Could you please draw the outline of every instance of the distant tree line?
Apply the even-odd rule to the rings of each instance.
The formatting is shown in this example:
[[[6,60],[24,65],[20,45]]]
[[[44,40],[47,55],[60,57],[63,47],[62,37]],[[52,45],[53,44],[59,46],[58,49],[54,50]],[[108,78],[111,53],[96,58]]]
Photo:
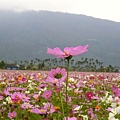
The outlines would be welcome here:
[[[73,71],[88,72],[119,72],[119,70],[120,68],[116,66],[109,65],[108,67],[104,67],[103,62],[101,62],[97,59],[89,58],[81,58],[80,60],[76,61],[73,59],[71,59],[70,64],[70,70]],[[61,59],[54,58],[52,59],[48,59],[50,58],[42,60],[38,58],[37,58],[33,60],[28,60],[20,61],[19,64],[19,69],[22,70],[48,70],[53,69],[57,67],[66,67],[67,62],[66,60],[61,58]],[[5,69],[6,64],[9,64],[3,61],[0,61],[0,69]],[[17,64],[16,60],[14,64]]]

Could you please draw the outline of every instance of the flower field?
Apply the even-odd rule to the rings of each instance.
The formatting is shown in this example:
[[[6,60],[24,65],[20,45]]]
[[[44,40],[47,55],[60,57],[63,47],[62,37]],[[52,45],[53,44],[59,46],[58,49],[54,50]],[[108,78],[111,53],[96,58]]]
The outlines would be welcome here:
[[[120,73],[99,73],[71,72],[69,71],[70,61],[72,57],[83,53],[88,51],[88,45],[84,45],[86,46],[68,47],[64,48],[64,51],[57,47],[53,49],[48,48],[47,53],[52,55],[58,58],[62,58],[66,60],[67,64],[65,68],[58,67],[49,71],[0,71],[0,113],[1,119],[10,120],[10,119],[15,120],[119,120],[120,118]]]
[[[67,81],[68,82],[67,87],[68,100],[66,101],[66,83],[65,79],[67,74],[65,68],[57,68],[47,72],[45,71],[0,71],[0,119],[7,120],[11,120],[9,119],[16,120],[64,120],[68,119],[69,120],[119,120],[120,118],[120,73],[100,73],[70,72]],[[66,110],[66,103],[68,108]],[[67,114],[69,116],[66,118]]]

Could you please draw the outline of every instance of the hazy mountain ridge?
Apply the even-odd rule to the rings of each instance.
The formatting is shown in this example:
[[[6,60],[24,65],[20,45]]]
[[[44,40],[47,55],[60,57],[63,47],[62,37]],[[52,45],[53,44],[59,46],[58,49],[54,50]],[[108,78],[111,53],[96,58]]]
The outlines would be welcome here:
[[[86,57],[98,59],[104,63],[104,64],[108,64],[119,65],[120,67],[119,58],[120,60],[120,55],[118,54],[120,50],[120,32],[119,34],[120,28],[120,23],[118,22],[110,21],[91,17],[83,15],[79,15],[64,13],[55,12],[43,11],[38,11],[40,12],[33,11],[18,13],[14,12],[2,11],[0,13],[0,58],[3,59],[13,60],[15,58],[19,60],[32,59],[36,58],[40,58],[42,59],[50,57],[51,56],[46,54],[47,48],[48,47],[60,47],[61,49],[67,46],[71,46],[84,45],[89,44],[88,52],[78,57]]]

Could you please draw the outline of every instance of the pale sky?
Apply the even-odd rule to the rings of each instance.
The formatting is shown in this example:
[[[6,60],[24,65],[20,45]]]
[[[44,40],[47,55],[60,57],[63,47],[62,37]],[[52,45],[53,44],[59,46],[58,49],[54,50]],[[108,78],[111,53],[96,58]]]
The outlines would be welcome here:
[[[120,22],[120,0],[0,0],[0,10],[13,10],[18,11],[35,10],[46,10],[51,11],[64,12],[77,14],[81,14],[91,16],[98,18],[104,19],[111,20],[115,21]]]

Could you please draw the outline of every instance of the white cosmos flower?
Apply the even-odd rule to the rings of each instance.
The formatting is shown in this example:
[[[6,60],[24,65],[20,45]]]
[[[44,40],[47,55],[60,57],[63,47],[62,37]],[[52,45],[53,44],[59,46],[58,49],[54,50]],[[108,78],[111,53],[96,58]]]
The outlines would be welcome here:
[[[77,106],[74,110],[78,110],[78,111],[82,108],[82,104],[81,106]]]
[[[29,91],[25,91],[26,94],[29,94],[31,92]]]
[[[37,84],[33,82],[30,84],[36,86]]]
[[[108,95],[109,91],[108,93],[107,91],[105,96],[100,98],[102,102],[106,102],[107,97],[108,99]]]
[[[1,82],[2,85],[6,85],[6,83],[5,82]]]
[[[88,116],[86,115],[79,114],[79,117],[80,115],[83,119],[84,120],[88,120]]]
[[[43,91],[47,90],[47,88],[45,87],[42,89],[40,90]]]
[[[116,119],[115,116],[115,115],[120,114],[120,105],[119,107],[113,108],[112,107],[110,111],[111,111],[109,114],[108,120],[118,120],[120,119]]]
[[[8,103],[4,102],[2,103],[5,105]]]
[[[31,83],[28,85],[29,90],[34,90],[34,88]]]
[[[9,104],[13,103],[10,96],[9,95],[6,99],[6,100],[8,103]]]
[[[33,82],[31,81],[33,80],[28,80],[29,83]]]
[[[68,81],[70,82],[74,82],[76,80],[73,78],[69,78]]]
[[[112,95],[111,95],[106,99],[106,103],[112,103],[113,99]]]
[[[42,92],[40,90],[38,94],[40,95]]]
[[[88,82],[87,81],[83,81],[84,84]]]
[[[118,119],[117,119],[113,116],[115,116],[113,113],[109,113],[109,115],[108,120],[120,120]]]
[[[120,98],[119,97],[115,97],[114,101],[111,103],[111,105],[114,109],[115,108],[120,106]]]

